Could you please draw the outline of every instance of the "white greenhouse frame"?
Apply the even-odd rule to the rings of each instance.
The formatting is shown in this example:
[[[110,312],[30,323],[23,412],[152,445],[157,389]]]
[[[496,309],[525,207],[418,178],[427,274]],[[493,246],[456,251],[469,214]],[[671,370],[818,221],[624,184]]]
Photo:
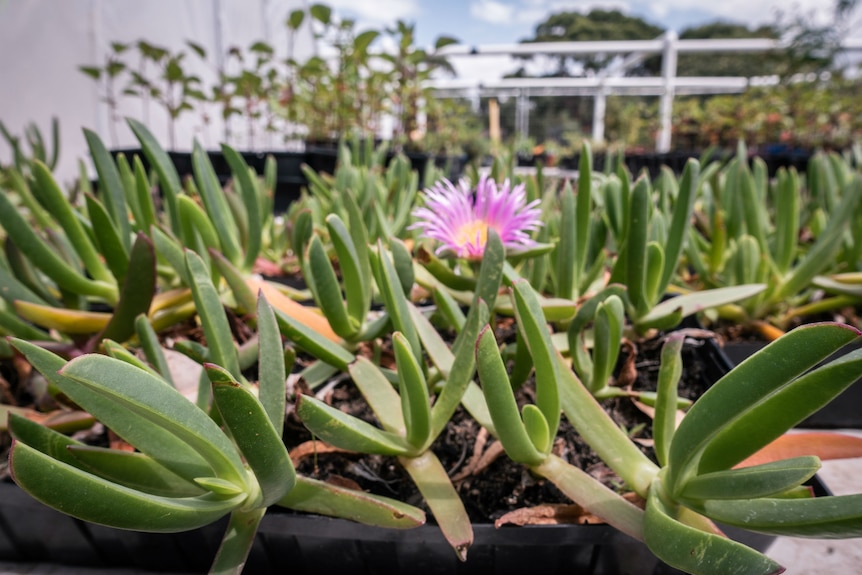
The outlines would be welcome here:
[[[477,101],[481,97],[516,97],[516,129],[521,136],[527,136],[529,124],[529,98],[539,96],[592,96],[595,100],[592,127],[592,140],[598,142],[604,141],[606,100],[608,95],[660,96],[660,127],[656,140],[656,152],[668,152],[671,147],[671,127],[673,100],[676,95],[693,95],[742,93],[750,86],[775,84],[779,79],[771,77],[750,78],[744,77],[677,77],[677,59],[679,53],[764,52],[787,49],[787,42],[769,39],[726,39],[680,40],[673,30],[653,40],[632,41],[553,42],[472,46],[458,45],[447,46],[439,51],[438,55],[450,57],[615,54],[623,56],[623,60],[591,77],[557,78],[513,78],[481,83],[470,80],[434,80],[435,95],[439,97],[467,97]],[[624,77],[624,73],[639,63],[649,54],[662,54],[662,74],[654,77]],[[844,52],[862,50],[862,38],[843,41],[839,49]]]

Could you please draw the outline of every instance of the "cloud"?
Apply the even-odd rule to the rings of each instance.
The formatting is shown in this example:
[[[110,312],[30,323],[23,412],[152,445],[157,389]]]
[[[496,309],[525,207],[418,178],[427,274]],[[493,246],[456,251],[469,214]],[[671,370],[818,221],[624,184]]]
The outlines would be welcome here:
[[[331,6],[339,13],[355,14],[361,20],[376,24],[391,24],[400,19],[410,20],[419,16],[420,10],[418,0],[328,0],[327,4]]]
[[[479,0],[471,3],[470,8],[470,13],[472,17],[485,22],[493,24],[509,24],[513,22],[513,18],[515,14],[515,7],[495,0]]]

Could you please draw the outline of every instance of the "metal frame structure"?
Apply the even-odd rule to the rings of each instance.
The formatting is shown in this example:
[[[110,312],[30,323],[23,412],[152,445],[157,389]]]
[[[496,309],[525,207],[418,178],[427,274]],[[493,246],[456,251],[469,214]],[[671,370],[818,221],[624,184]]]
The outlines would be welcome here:
[[[467,97],[472,98],[509,96],[516,98],[516,126],[519,134],[526,135],[529,127],[529,98],[537,96],[592,96],[595,100],[592,134],[593,141],[604,141],[606,98],[610,95],[660,96],[660,127],[656,142],[656,151],[664,152],[670,151],[673,98],[677,95],[696,95],[741,93],[754,84],[765,85],[777,83],[777,79],[758,79],[743,77],[677,77],[677,58],[679,53],[764,52],[787,49],[788,43],[779,40],[763,39],[724,39],[680,40],[673,30],[653,40],[628,41],[554,42],[474,46],[454,45],[446,46],[437,53],[442,56],[453,57],[613,54],[624,55],[623,59],[592,77],[558,78],[510,78],[482,84],[469,80],[436,80],[433,86],[437,97]],[[625,73],[649,55],[662,53],[661,77],[624,77]],[[841,51],[862,51],[862,38],[842,42]]]

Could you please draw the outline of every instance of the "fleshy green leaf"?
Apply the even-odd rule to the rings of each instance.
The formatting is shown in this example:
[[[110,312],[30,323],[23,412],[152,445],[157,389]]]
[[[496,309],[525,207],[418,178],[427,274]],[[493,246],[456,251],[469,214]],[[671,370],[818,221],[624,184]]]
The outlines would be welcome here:
[[[223,421],[240,450],[246,462],[256,477],[263,496],[260,507],[267,507],[282,498],[295,484],[296,474],[286,448],[281,439],[281,432],[275,428],[262,404],[251,392],[236,382],[226,370],[211,364],[206,364],[205,368],[208,376],[213,385],[213,397]]]
[[[84,133],[99,179],[100,194],[103,198],[109,213],[118,231],[123,249],[127,254],[131,248],[131,231],[125,197],[125,193],[119,171],[106,147],[96,133],[84,128]]]
[[[446,470],[433,452],[427,451],[416,457],[399,457],[399,461],[410,475],[432,512],[444,536],[462,561],[466,561],[467,551],[473,541],[473,533],[470,520],[460,496],[450,480]]]
[[[157,140],[143,123],[131,118],[127,118],[128,125],[139,141],[150,166],[154,168],[158,176],[162,196],[165,202],[165,209],[168,215],[173,233],[178,234],[180,229],[176,201],[182,190],[180,180],[175,167],[169,156],[159,144]]]
[[[83,393],[76,388],[69,396],[141,451],[160,461],[175,456],[174,448],[167,449],[153,438],[142,441],[137,437],[158,428],[188,445],[207,461],[218,477],[229,480],[239,485],[244,485],[243,465],[230,441],[207,414],[199,409],[163,380],[124,362],[100,355],[84,355],[66,364],[60,372],[63,378],[72,380],[83,387]],[[131,438],[128,428],[133,425],[137,427],[133,431],[136,437]],[[67,388],[57,385],[62,391],[67,392]],[[212,475],[201,472],[198,476]]]
[[[370,274],[366,275],[363,270],[363,265],[357,247],[342,220],[335,214],[331,214],[325,219],[333,246],[336,252],[345,286],[350,286],[344,291],[347,303],[347,312],[351,320],[357,325],[364,323],[369,309],[371,297]],[[363,249],[363,256],[367,259],[367,250]],[[365,266],[371,265],[366,262]]]
[[[382,240],[378,240],[378,252],[373,258],[373,268],[380,293],[390,317],[395,330],[403,333],[410,345],[415,356],[421,356],[422,350],[417,331],[410,317],[408,302],[403,290],[395,268],[387,252],[383,246]]]
[[[700,472],[716,471],[735,465],[762,448],[827,404],[858,379],[862,366],[862,350],[857,350],[812,371],[790,382],[781,382],[770,394],[752,402],[716,433],[705,448],[699,468]]]
[[[820,460],[813,456],[793,458],[739,469],[732,469],[697,475],[686,483],[680,496],[684,500],[695,502],[708,499],[743,499],[767,497],[779,494],[798,486],[812,477],[820,467]]]
[[[536,449],[541,452],[546,453],[550,451],[551,446],[551,439],[547,421],[539,408],[532,404],[526,404],[522,410],[522,418],[526,432]]]
[[[295,488],[277,503],[291,509],[347,519],[365,524],[398,529],[414,528],[425,523],[425,515],[421,510],[396,500],[356,490],[348,489],[308,478],[299,476]]]
[[[316,303],[327,318],[334,332],[345,339],[350,339],[358,333],[359,323],[349,315],[342,297],[341,287],[332,264],[319,236],[313,235],[309,244],[306,256],[305,269],[305,278],[315,298]]]
[[[682,373],[682,363],[681,352],[685,337],[678,334],[671,334],[663,345],[661,353],[661,363],[658,376],[656,408],[653,424],[656,457],[661,466],[666,464],[670,447],[675,430],[677,407],[677,393],[679,381]]]
[[[186,497],[204,494],[201,488],[171,472],[151,458],[139,452],[122,451],[82,445],[75,445],[67,449],[79,463],[75,466],[115,483],[147,493],[169,497]]]
[[[222,152],[230,167],[234,178],[237,182],[246,214],[247,224],[247,237],[242,265],[244,270],[251,270],[260,252],[262,243],[262,231],[261,227],[262,219],[256,183],[252,177],[247,164],[243,157],[233,149],[225,144],[222,144]]]
[[[284,348],[274,312],[264,296],[261,293],[258,297],[257,312],[257,321],[259,337],[259,357],[258,368],[260,401],[263,405],[272,424],[281,436],[284,421],[286,397],[286,385],[287,369],[284,352]]]
[[[191,287],[196,309],[198,313],[210,353],[211,361],[225,368],[236,378],[241,377],[236,348],[223,306],[218,294],[209,277],[209,271],[199,256],[187,248],[186,253],[186,267],[187,273],[192,282]]]
[[[139,315],[148,313],[153,298],[156,290],[156,256],[152,242],[145,234],[139,232],[132,247],[129,263],[129,269],[123,282],[119,301],[108,324],[99,336],[99,339],[112,339],[122,343],[135,334],[135,320]]]
[[[481,333],[476,348],[476,364],[483,391],[498,437],[510,458],[517,462],[529,465],[538,465],[545,457],[543,453],[537,450],[526,430],[517,406],[493,331],[487,325]]]
[[[690,409],[677,430],[669,454],[668,484],[677,494],[700,461],[703,453],[718,434],[727,429],[733,429],[734,423],[747,414],[751,409],[773,393],[858,336],[859,332],[849,327],[836,324],[815,324],[797,328],[772,343],[737,366],[708,390]]]
[[[303,395],[297,402],[296,411],[299,417],[313,434],[331,444],[341,448],[368,454],[397,455],[408,453],[410,449],[401,437],[379,429],[368,423],[332,407],[312,397]]]
[[[166,497],[144,493],[98,477],[50,457],[23,443],[14,443],[10,456],[10,467],[18,485],[37,500],[65,513],[86,521],[118,528],[150,532],[162,532],[166,533],[190,530],[212,523],[243,503],[246,494],[240,494],[231,498],[219,498],[209,495],[194,497]]]
[[[742,544],[718,535],[705,532],[677,521],[668,505],[661,500],[661,484],[657,479],[650,489],[645,512],[643,530],[647,546],[660,559],[671,566],[689,573],[696,573],[700,575],[774,575],[782,571],[781,566],[764,555]]]
[[[713,500],[705,501],[702,506],[703,513],[714,520],[753,531],[791,537],[846,538],[862,536],[862,494],[820,497],[808,499],[779,499],[775,498],[732,500]]]
[[[401,405],[406,431],[406,442],[417,449],[424,447],[430,436],[431,429],[430,422],[430,406],[427,389],[426,381],[419,364],[414,356],[406,339],[401,333],[397,332],[393,335],[393,345],[399,377],[399,389],[401,400]]]
[[[230,209],[208,156],[199,143],[195,142],[192,158],[193,169],[200,194],[207,214],[218,235],[220,250],[234,265],[242,265],[242,256],[238,241],[238,230]]]
[[[536,404],[544,416],[551,436],[555,436],[559,426],[561,411],[558,387],[559,377],[559,366],[556,359],[556,352],[536,293],[526,280],[520,279],[513,282],[512,291],[515,303],[516,318],[532,355],[536,373]]]
[[[672,314],[678,310],[682,317],[686,317],[700,311],[746,299],[763,291],[767,286],[763,284],[750,284],[693,292],[668,299],[656,305],[645,315],[638,320],[638,325],[652,326],[662,318]]]
[[[122,243],[117,229],[104,206],[94,197],[88,194],[86,198],[87,211],[92,225],[93,236],[100,252],[117,282],[122,283],[126,275],[129,264],[129,253]]]

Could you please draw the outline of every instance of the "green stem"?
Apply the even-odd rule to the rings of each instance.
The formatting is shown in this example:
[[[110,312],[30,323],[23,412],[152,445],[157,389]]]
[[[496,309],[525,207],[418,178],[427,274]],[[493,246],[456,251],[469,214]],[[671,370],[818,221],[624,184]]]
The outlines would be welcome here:
[[[559,386],[561,405],[566,416],[580,434],[602,460],[612,469],[641,497],[646,497],[652,480],[659,470],[655,463],[648,459],[625,434],[565,364],[560,356],[556,355],[560,364],[561,381]]]
[[[472,527],[464,506],[445,469],[435,455],[429,451],[415,457],[398,457],[399,461],[409,474],[425,499],[439,525],[444,536],[462,561],[466,560],[467,551],[473,541]]]
[[[550,454],[544,462],[530,469],[551,481],[570,498],[621,531],[638,540],[643,541],[643,511],[580,469],[555,456]]]
[[[266,511],[266,507],[247,511],[234,511],[231,515],[229,524],[213,564],[210,570],[211,575],[241,574],[249,553],[254,541],[258,526]]]

